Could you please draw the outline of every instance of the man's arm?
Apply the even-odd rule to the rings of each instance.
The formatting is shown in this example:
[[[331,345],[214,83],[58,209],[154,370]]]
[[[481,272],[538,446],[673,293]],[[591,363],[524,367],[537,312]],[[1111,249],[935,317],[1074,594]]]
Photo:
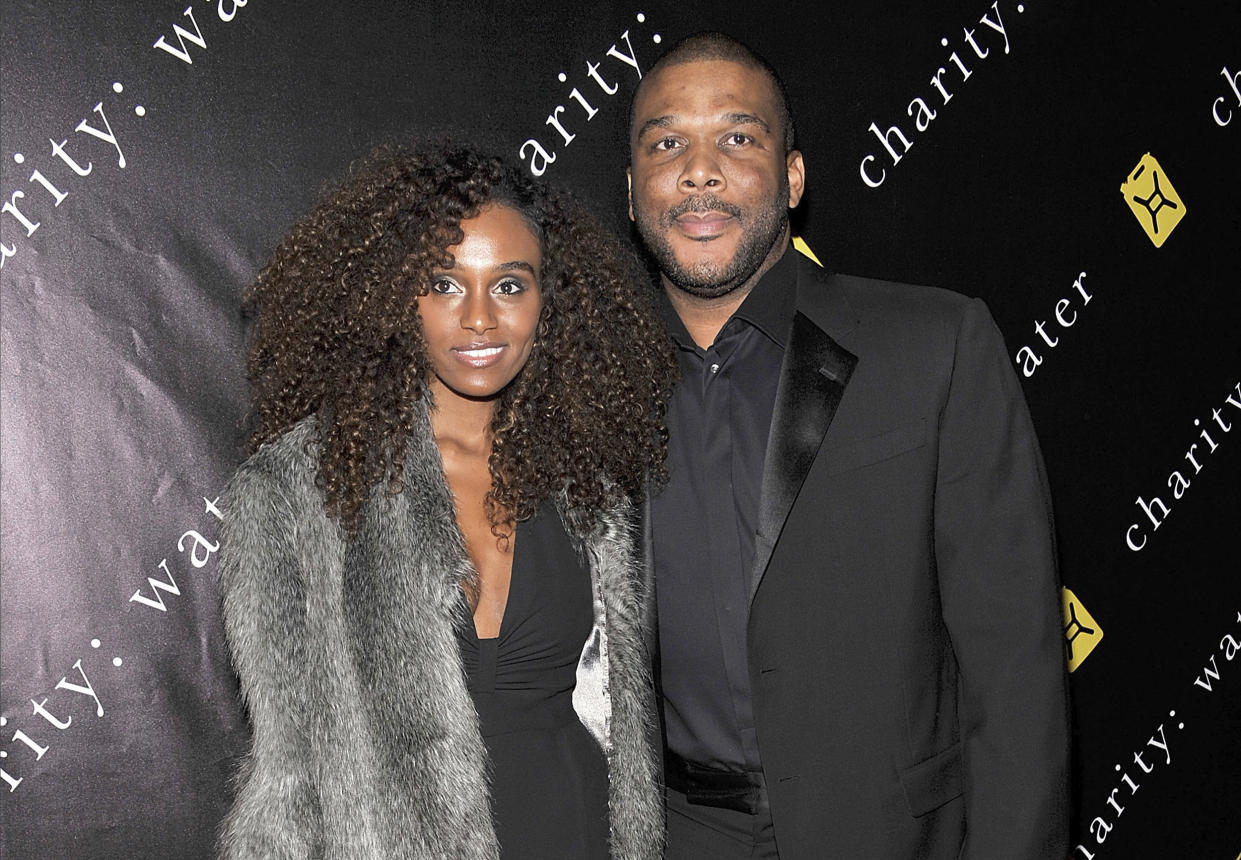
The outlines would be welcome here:
[[[944,615],[961,672],[960,720],[964,752],[967,835],[962,859],[1027,858],[1034,860],[1065,857],[1067,850],[1068,776],[1068,727],[1067,690],[1051,510],[1042,460],[1023,396],[1000,335],[982,301],[974,300],[966,308],[959,327],[950,392],[940,419],[940,445],[935,508],[935,551]]]

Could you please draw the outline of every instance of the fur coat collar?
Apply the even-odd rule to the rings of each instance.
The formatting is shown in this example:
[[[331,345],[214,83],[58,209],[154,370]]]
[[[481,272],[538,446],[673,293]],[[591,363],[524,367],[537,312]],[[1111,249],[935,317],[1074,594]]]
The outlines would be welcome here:
[[[236,472],[225,493],[220,572],[225,628],[254,730],[252,750],[242,768],[235,802],[224,824],[221,843],[224,858],[313,858],[361,860],[448,858],[495,860],[499,852],[490,811],[486,755],[450,620],[461,582],[470,567],[425,411],[409,444],[401,492],[394,498],[377,489],[363,508],[359,529],[350,537],[327,515],[315,480],[317,465],[316,427],[311,417],[259,450]],[[572,535],[592,572],[595,625],[579,665],[574,707],[606,752],[610,779],[611,855],[618,860],[654,860],[661,855],[663,814],[647,732],[652,693],[643,641],[634,529],[628,507],[609,511],[592,533]]]

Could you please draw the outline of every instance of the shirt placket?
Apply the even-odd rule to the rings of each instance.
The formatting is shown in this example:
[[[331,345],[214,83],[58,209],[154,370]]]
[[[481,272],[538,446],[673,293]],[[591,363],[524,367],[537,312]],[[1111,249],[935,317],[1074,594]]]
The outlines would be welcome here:
[[[712,591],[725,670],[730,690],[734,724],[739,729],[745,758],[758,761],[752,742],[753,737],[752,716],[737,709],[740,702],[748,702],[750,691],[745,649],[723,640],[744,635],[749,582],[748,571],[743,570],[741,542],[736,523],[735,472],[738,467],[732,417],[735,394],[728,363],[743,332],[740,321],[732,320],[713,346],[704,353],[702,378],[705,425],[711,437],[709,450],[718,455],[712,458],[712,466],[728,477],[729,492],[711,497],[708,521],[711,525],[710,560],[714,570],[716,587]]]

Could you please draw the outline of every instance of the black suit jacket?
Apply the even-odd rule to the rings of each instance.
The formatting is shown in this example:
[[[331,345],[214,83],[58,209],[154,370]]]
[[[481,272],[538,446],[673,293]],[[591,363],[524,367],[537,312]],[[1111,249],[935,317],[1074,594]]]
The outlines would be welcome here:
[[[981,301],[945,291],[825,273],[799,257],[796,315],[781,372],[764,471],[748,643],[755,720],[781,860],[941,858],[1063,858],[1067,851],[1067,714],[1065,669],[1050,508],[1041,458],[1022,394],[998,331]]]

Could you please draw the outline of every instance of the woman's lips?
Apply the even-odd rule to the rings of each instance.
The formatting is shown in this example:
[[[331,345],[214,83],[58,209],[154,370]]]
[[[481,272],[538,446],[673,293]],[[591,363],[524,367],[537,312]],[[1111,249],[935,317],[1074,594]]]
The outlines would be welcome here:
[[[722,233],[733,219],[732,215],[719,211],[709,211],[707,212],[691,212],[680,215],[675,220],[679,230],[686,235],[692,238],[699,239],[712,238]]]
[[[507,348],[504,344],[485,343],[453,348],[452,353],[462,362],[472,367],[479,368],[484,368],[495,364]]]

